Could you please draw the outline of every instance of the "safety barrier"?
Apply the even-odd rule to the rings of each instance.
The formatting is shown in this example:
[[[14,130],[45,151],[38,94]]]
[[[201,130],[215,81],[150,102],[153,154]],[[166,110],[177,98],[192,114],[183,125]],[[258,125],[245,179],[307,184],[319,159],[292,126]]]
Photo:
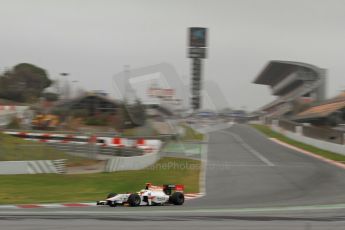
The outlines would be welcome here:
[[[129,157],[114,157],[108,160],[105,168],[105,172],[123,171],[126,170],[137,170],[145,168],[155,163],[159,158],[159,155],[157,150],[156,152],[141,156]]]
[[[150,145],[154,146],[154,148],[153,152],[146,154],[142,156],[128,157],[114,157],[108,160],[105,168],[105,172],[123,171],[126,170],[139,170],[148,167],[156,162],[160,158],[159,151],[159,150],[161,146],[161,141],[157,140],[150,140]]]
[[[0,127],[4,127],[10,123],[12,119],[15,115],[16,113],[12,111],[0,111]]]

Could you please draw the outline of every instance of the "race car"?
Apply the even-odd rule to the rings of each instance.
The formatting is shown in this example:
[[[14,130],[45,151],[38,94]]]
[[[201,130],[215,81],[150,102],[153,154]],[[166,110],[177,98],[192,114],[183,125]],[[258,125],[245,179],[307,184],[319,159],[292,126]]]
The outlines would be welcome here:
[[[150,183],[146,183],[145,188],[136,193],[129,193],[121,194],[111,193],[107,196],[106,200],[101,201],[97,201],[97,205],[108,205],[111,207],[115,207],[118,205],[128,205],[132,207],[141,206],[151,206],[171,204],[176,205],[181,205],[185,202],[183,190],[184,190],[184,185],[180,185],[166,184],[161,187],[159,186],[154,186]]]

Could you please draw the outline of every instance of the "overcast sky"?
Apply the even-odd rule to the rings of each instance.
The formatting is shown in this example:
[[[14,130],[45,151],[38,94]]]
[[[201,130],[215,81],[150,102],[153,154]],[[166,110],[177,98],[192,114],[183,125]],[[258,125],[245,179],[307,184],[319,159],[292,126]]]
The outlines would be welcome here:
[[[190,74],[190,60],[186,57],[187,35],[187,27],[197,26],[209,28],[209,57],[205,62],[204,78],[218,82],[231,107],[236,108],[246,107],[251,110],[259,107],[273,100],[267,87],[250,83],[270,60],[287,60],[305,62],[328,69],[327,96],[333,96],[345,87],[345,0],[325,0],[237,0],[116,0],[0,0],[0,66],[2,70],[23,62],[31,63],[46,69],[51,78],[57,78],[60,72],[68,72],[70,80],[78,80],[80,85],[89,90],[104,90],[113,93],[114,89],[111,83],[114,74],[121,72],[124,65],[130,65],[132,69],[165,62],[173,65],[180,76],[187,78]]]

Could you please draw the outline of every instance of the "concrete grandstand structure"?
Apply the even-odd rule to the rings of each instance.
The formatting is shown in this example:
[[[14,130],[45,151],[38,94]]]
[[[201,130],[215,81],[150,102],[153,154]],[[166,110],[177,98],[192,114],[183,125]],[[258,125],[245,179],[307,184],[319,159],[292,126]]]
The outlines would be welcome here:
[[[257,112],[263,115],[264,118],[270,118],[289,117],[299,112],[297,107],[310,102],[319,102],[325,99],[326,70],[306,63],[283,61],[274,61],[270,61],[252,83],[270,86],[273,95],[278,97],[270,103],[263,106]]]
[[[340,124],[345,124],[345,92],[343,92],[335,97],[316,104],[298,114],[291,119],[298,122],[314,124],[316,126],[336,126]],[[344,128],[342,125],[342,131]]]

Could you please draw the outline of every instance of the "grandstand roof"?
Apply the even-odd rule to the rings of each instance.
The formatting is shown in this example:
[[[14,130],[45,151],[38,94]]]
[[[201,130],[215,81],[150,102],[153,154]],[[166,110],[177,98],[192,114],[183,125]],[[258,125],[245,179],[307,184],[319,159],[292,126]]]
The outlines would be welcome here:
[[[302,68],[307,69],[309,69],[317,72],[319,68],[315,66],[306,63],[296,62],[286,61],[272,60],[274,61],[270,61],[257,77],[257,78],[252,82],[256,84],[271,85],[271,86],[281,81],[287,76],[291,73],[298,70]]]

